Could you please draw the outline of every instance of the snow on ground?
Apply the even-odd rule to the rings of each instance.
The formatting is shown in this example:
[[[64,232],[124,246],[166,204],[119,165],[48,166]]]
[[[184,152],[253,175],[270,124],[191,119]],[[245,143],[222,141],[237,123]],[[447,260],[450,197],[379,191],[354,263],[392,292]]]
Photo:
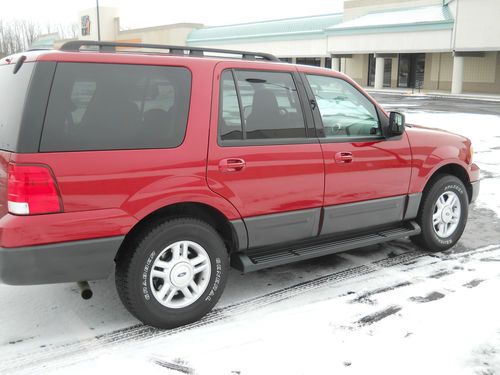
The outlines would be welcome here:
[[[466,135],[473,140],[478,165],[482,168],[482,185],[478,202],[471,207],[469,223],[462,239],[454,249],[445,253],[427,254],[417,250],[407,239],[244,275],[232,269],[226,291],[215,310],[201,321],[178,329],[162,331],[143,326],[129,315],[121,305],[114,289],[113,275],[107,280],[92,282],[95,295],[91,301],[81,300],[73,284],[24,287],[0,286],[0,374],[21,373],[29,374],[50,373],[60,374],[117,373],[249,375],[254,374],[500,374],[500,305],[497,298],[500,285],[500,197],[500,117],[491,115],[427,112],[409,104],[406,113],[408,122],[442,128]]]
[[[32,373],[39,372],[38,362],[44,364],[43,372],[85,374],[96,369],[124,373],[145,370],[150,373],[245,374],[312,374],[335,373],[364,374],[368,373],[405,374],[494,374],[500,371],[500,359],[497,354],[500,342],[500,304],[496,303],[500,281],[500,244],[461,253],[431,257],[416,251],[376,261],[355,271],[339,271],[335,275],[311,280],[300,287],[268,295],[239,304],[222,307],[199,323],[171,331],[160,331],[138,327],[82,341],[76,344],[31,353],[20,362],[34,366]],[[346,260],[359,264],[363,262],[363,253],[342,255]],[[12,369],[17,365],[14,360],[5,369]],[[56,360],[46,362],[47,357]]]

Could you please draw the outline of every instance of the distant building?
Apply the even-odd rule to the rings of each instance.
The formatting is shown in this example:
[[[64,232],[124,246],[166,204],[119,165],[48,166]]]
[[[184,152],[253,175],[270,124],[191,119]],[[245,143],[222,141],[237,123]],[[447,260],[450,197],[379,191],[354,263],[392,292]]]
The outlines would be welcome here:
[[[118,16],[119,10],[114,7],[99,7],[100,33],[101,40],[113,41],[166,44],[185,45],[188,36],[192,30],[203,27],[203,24],[193,23],[181,23],[143,28],[125,30],[121,29],[120,20]],[[94,7],[79,12],[81,28],[80,39],[94,40],[98,40],[97,15],[96,8]]]
[[[187,45],[255,50],[272,53],[286,61],[328,67],[345,72],[363,86],[402,88],[422,88],[426,90],[446,90],[455,93],[467,92],[500,93],[500,23],[498,19],[500,12],[500,1],[496,0],[344,0],[344,13],[205,28],[192,31],[187,40]]]
[[[450,91],[454,93],[468,92],[500,94],[500,6],[500,0],[344,0],[344,13],[312,16],[212,27],[194,23],[184,23],[127,30],[121,30],[117,8],[100,7],[100,33],[103,40],[213,47],[264,52],[269,52],[288,62],[321,66],[345,72],[360,84],[377,88],[419,88],[429,91]],[[96,8],[91,8],[80,12],[81,30],[80,38],[94,40],[98,39]]]

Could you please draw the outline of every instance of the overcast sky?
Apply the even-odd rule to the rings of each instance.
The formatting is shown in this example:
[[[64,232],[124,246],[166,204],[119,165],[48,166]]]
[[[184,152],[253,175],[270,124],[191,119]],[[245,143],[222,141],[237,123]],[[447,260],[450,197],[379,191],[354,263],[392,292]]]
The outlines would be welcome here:
[[[195,22],[212,25],[228,24],[280,18],[294,17],[319,14],[334,13],[342,10],[342,0],[303,0],[299,1],[247,0],[243,1],[233,0],[180,0],[99,0],[100,6],[116,6],[120,7],[121,25],[127,27],[140,27],[173,23],[178,22]],[[43,25],[50,23],[55,24],[59,23],[66,24],[78,22],[77,15],[79,10],[95,6],[95,0],[2,0],[0,19],[32,19]]]

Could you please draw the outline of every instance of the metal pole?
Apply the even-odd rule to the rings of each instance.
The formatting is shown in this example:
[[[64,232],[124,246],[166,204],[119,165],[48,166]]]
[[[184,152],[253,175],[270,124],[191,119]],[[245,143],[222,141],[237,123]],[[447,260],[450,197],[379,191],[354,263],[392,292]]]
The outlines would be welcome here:
[[[101,41],[100,26],[100,22],[99,5],[99,0],[96,0],[97,10],[97,25],[98,37],[98,41]]]

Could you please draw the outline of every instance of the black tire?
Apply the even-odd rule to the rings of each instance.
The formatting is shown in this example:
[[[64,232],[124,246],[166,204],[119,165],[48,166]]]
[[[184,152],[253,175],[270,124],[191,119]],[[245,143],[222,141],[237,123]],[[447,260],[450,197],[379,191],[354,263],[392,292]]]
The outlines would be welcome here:
[[[176,218],[154,224],[133,240],[129,241],[120,252],[116,260],[116,272],[115,281],[120,299],[129,312],[145,324],[159,328],[172,328],[191,323],[200,319],[212,309],[221,296],[226,283],[228,271],[228,254],[224,243],[220,236],[211,226],[204,222],[193,218]],[[209,281],[204,292],[189,306],[178,308],[166,307],[156,299],[151,288],[150,277],[154,262],[165,248],[178,241],[192,241],[200,245],[206,252],[210,260],[211,270]]]
[[[454,176],[445,174],[435,176],[429,183],[424,191],[417,218],[417,222],[421,228],[421,234],[411,237],[412,242],[424,250],[435,252],[444,251],[454,246],[460,238],[465,228],[467,222],[469,201],[466,188],[460,179]],[[449,236],[445,237],[439,236],[434,228],[433,220],[433,216],[436,203],[439,197],[446,192],[453,192],[459,197],[461,211],[457,227]]]

